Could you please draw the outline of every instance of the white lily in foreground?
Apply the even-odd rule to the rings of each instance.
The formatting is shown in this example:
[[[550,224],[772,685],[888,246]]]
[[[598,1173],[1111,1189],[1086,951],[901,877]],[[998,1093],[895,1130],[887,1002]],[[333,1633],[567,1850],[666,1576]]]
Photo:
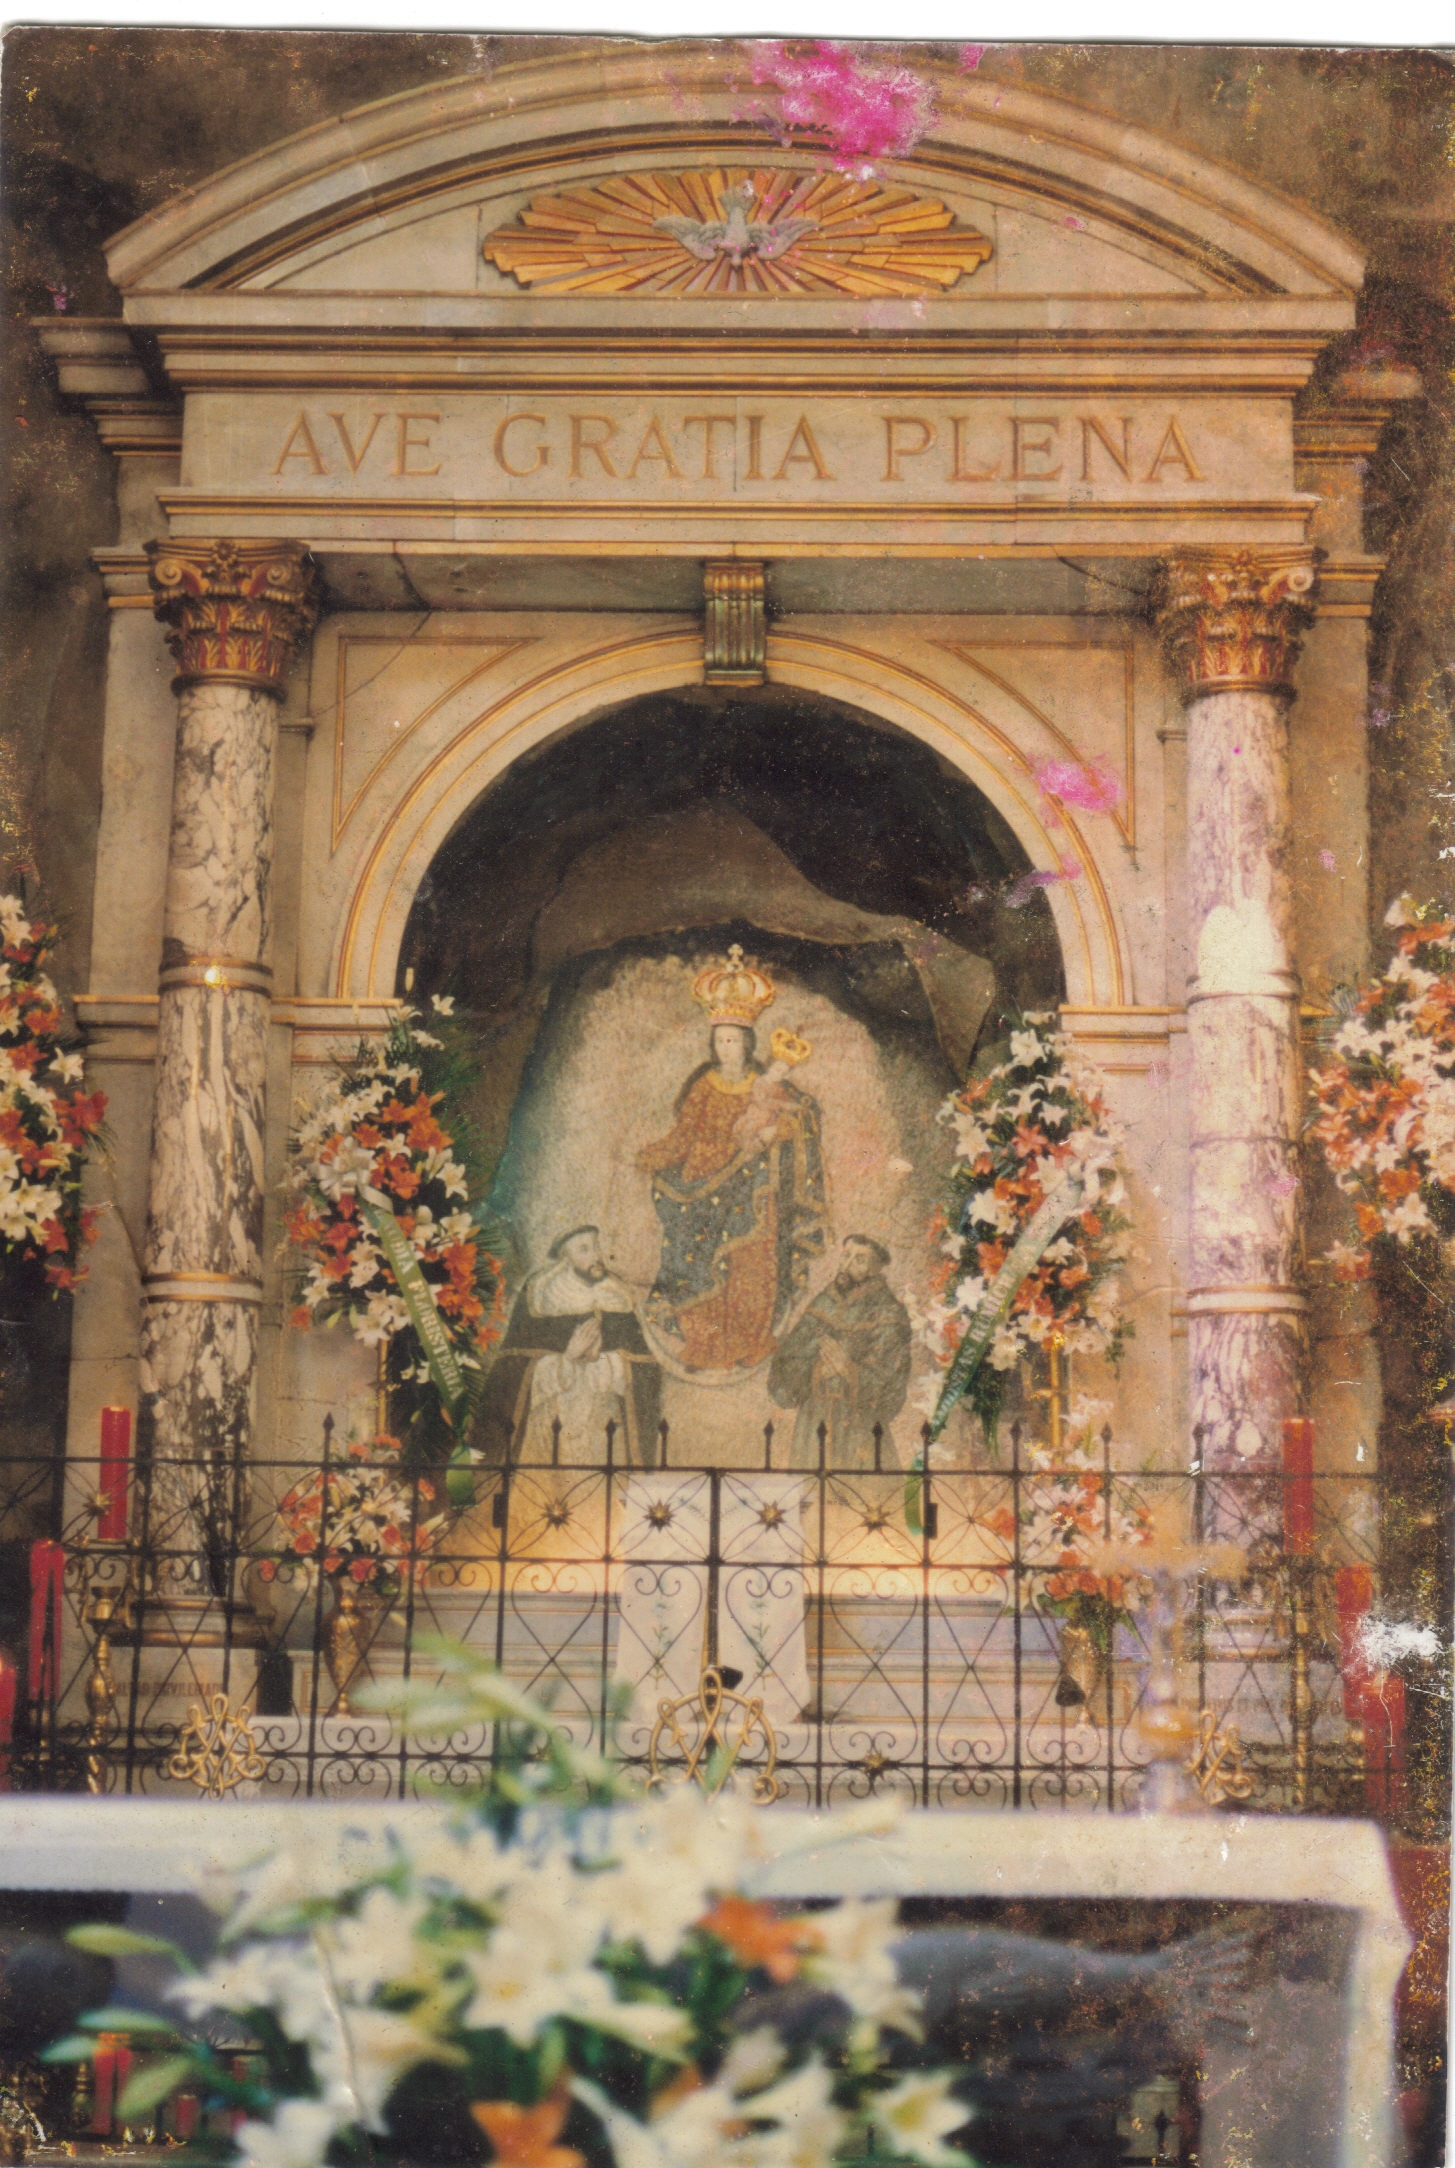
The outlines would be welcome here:
[[[317,2168],[338,2126],[334,2114],[323,2102],[303,2099],[284,2100],[271,2122],[244,2121],[236,2131],[237,2168]]]
[[[889,2091],[874,2096],[870,2103],[870,2115],[886,2144],[896,2152],[912,2157],[926,2168],[967,2168],[967,2155],[945,2143],[950,2133],[965,2126],[972,2112],[964,2102],[951,2096],[952,2072],[909,2073]]]

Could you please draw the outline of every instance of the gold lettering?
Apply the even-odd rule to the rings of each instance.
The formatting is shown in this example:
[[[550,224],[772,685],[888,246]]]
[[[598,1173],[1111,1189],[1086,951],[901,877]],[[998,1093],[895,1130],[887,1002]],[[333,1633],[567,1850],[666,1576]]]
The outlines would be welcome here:
[[[800,414],[782,460],[772,479],[784,479],[790,465],[806,464],[811,466],[817,480],[834,480],[824,462],[806,415]],[[801,441],[803,449],[796,449]]]
[[[375,412],[371,418],[368,433],[356,454],[350,432],[341,413],[332,413],[329,417],[335,424],[351,473],[357,474],[364,458],[368,452],[383,416],[383,412]]]
[[[628,472],[628,479],[634,479],[640,464],[645,460],[655,463],[664,463],[668,474],[674,478],[681,479],[680,471],[663,435],[659,420],[654,413],[650,418]],[[656,449],[649,452],[648,445],[655,442]]]
[[[324,476],[328,470],[321,458],[305,414],[300,411],[273,471],[275,476],[281,474],[287,461],[301,458],[309,461],[313,475]]]
[[[549,464],[550,456],[549,448],[544,441],[538,441],[531,449],[536,454],[533,463],[528,466],[512,465],[508,453],[508,433],[515,426],[522,423],[532,423],[543,429],[547,426],[545,417],[540,414],[509,414],[499,425],[494,435],[493,450],[497,465],[508,475],[517,478],[536,473]]]
[[[761,480],[765,478],[761,469],[761,445],[763,418],[760,414],[746,417],[748,426],[748,462],[745,480]]]
[[[1060,423],[1058,419],[1046,417],[1022,418],[1016,417],[1011,420],[1012,444],[1012,479],[1050,480],[1058,478],[1063,470],[1059,460],[1055,468],[1029,469],[1025,463],[1028,458],[1049,458],[1055,454],[1057,447],[1054,440],[1059,432]],[[1047,432],[1038,440],[1032,440],[1024,433],[1033,430]]]
[[[903,480],[898,463],[902,458],[919,456],[929,449],[935,440],[936,430],[932,423],[919,416],[885,416],[886,445],[884,479],[891,482]],[[900,442],[899,431],[915,430],[919,433],[917,442]]]
[[[571,415],[571,458],[570,475],[572,479],[581,479],[581,460],[583,453],[590,452],[596,457],[604,473],[611,478],[617,478],[617,471],[604,447],[617,432],[615,423],[600,415]],[[600,434],[590,436],[585,434],[588,423],[599,425]]]
[[[1198,482],[1204,479],[1193,459],[1190,448],[1175,416],[1169,419],[1166,432],[1145,478],[1148,483],[1160,482],[1163,464],[1181,465],[1189,481]]]
[[[1092,481],[1092,438],[1097,439],[1126,480],[1131,481],[1130,418],[1120,417],[1122,429],[1122,447],[1119,452],[1102,422],[1094,417],[1081,417],[1082,443],[1081,479],[1085,481]]]
[[[719,426],[731,429],[735,428],[735,416],[728,414],[702,414],[685,417],[682,426],[686,430],[700,425],[704,430],[703,463],[700,479],[713,482],[717,479],[713,430]]]
[[[416,469],[409,466],[409,454],[413,451],[426,453],[432,448],[428,437],[416,437],[411,435],[412,424],[421,423],[438,424],[441,418],[439,413],[416,412],[412,413],[401,412],[397,414],[398,434],[396,458],[393,472],[398,476],[426,477],[438,474],[441,470],[440,462],[429,468]]]
[[[950,478],[952,482],[980,481],[992,479],[998,475],[1001,463],[998,457],[985,467],[974,469],[965,466],[965,430],[970,418],[966,416],[951,417],[953,433],[953,464]]]

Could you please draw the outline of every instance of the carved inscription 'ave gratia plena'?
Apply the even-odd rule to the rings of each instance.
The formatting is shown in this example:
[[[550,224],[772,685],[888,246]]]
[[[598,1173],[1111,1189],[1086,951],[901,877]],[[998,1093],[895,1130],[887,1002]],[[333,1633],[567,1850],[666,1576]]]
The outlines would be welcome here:
[[[1289,492],[1292,483],[1289,423],[1280,403],[1138,394],[1090,396],[943,394],[743,393],[709,389],[633,396],[601,391],[569,394],[549,390],[316,395],[194,393],[187,402],[183,497],[196,493],[218,517],[231,504],[296,500],[314,504],[445,503],[529,507],[851,507],[877,503],[887,510],[1007,502],[1171,506],[1180,501],[1268,501]]]

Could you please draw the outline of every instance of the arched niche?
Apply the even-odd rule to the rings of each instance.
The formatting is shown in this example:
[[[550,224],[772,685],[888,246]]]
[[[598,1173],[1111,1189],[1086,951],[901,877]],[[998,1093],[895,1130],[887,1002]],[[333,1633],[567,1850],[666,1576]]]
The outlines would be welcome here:
[[[793,1076],[820,1104],[829,1204],[822,1272],[845,1234],[863,1231],[888,1245],[905,1299],[923,1300],[934,1269],[933,1216],[949,1163],[939,1106],[1011,1007],[1053,1007],[1064,995],[1064,969],[1053,918],[1023,846],[986,796],[930,746],[847,704],[785,685],[749,689],[686,687],[638,696],[585,720],[513,762],[453,827],[417,889],[400,949],[398,991],[450,991],[480,1045],[479,1121],[498,1167],[493,1204],[510,1230],[517,1273],[539,1266],[555,1237],[583,1218],[601,1225],[614,1267],[639,1286],[651,1283],[660,1235],[638,1153],[671,1124],[676,1095],[708,1051],[707,1017],[693,997],[698,975],[737,941],[776,989],[758,1024],[760,1059],[775,1025],[789,1026],[814,1048]],[[739,1436],[770,1412],[758,1379],[719,1394],[690,1390],[696,1432],[716,1414]]]
[[[601,716],[652,695],[685,696],[701,683],[700,635],[658,627],[554,658],[435,743],[422,735],[405,764],[385,764],[354,812],[352,834],[343,839],[339,870],[347,885],[333,933],[322,920],[316,932],[330,947],[325,979],[334,997],[373,1000],[392,995],[409,960],[402,949],[415,898],[440,853],[478,802],[522,760]],[[1048,882],[1044,892],[1061,956],[1061,997],[1077,1007],[1131,999],[1135,975],[1121,901],[1122,871],[1114,839],[1070,812],[1049,807],[1033,780],[1037,759],[1064,756],[1069,747],[1038,712],[1007,690],[1003,716],[967,698],[943,658],[925,649],[920,667],[817,628],[779,628],[769,637],[771,686],[854,713],[865,726],[921,744],[952,780],[988,802],[1020,854],[1023,869],[1052,874],[1069,859],[1080,869],[1076,880]]]

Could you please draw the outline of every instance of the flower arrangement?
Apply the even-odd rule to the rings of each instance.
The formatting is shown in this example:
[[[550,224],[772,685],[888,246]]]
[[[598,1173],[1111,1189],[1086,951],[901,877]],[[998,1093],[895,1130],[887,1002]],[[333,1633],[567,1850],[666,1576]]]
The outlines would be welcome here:
[[[946,1100],[938,1118],[955,1132],[951,1204],[935,1223],[945,1269],[924,1321],[924,1337],[946,1371],[930,1419],[936,1436],[961,1396],[967,1395],[991,1439],[1009,1371],[1034,1349],[1051,1344],[1067,1351],[1118,1357],[1132,1327],[1120,1314],[1120,1270],[1131,1246],[1125,1184],[1118,1160],[1123,1135],[1108,1111],[1103,1081],[1044,1012],[1021,1016],[1009,1033],[1009,1056]]]
[[[1394,954],[1383,974],[1356,994],[1350,1014],[1332,1036],[1333,1060],[1310,1075],[1315,1108],[1309,1132],[1320,1143],[1339,1189],[1354,1200],[1358,1240],[1333,1244],[1328,1255],[1338,1276],[1349,1280],[1368,1276],[1371,1244],[1382,1235],[1406,1244],[1420,1234],[1447,1234],[1455,1224],[1455,921],[1432,903],[1417,907],[1401,897],[1385,917],[1397,935]]]
[[[421,1573],[427,1552],[449,1516],[435,1509],[438,1489],[427,1475],[406,1475],[399,1466],[400,1442],[383,1433],[370,1440],[349,1440],[343,1458],[310,1471],[281,1498],[276,1509],[287,1535],[284,1551],[299,1560],[318,1563],[325,1576],[347,1578],[395,1594],[404,1579]],[[264,1559],[259,1569],[264,1579],[276,1578],[276,1562]]]
[[[314,2168],[325,2159],[489,2158],[523,2168],[815,2168],[849,2161],[971,2168],[951,2139],[972,2111],[951,2093],[954,2070],[901,2067],[917,2031],[917,1998],[901,1986],[892,1954],[894,1903],[854,1901],[800,1916],[754,1898],[751,1878],[766,1853],[760,1811],[691,1786],[603,1814],[612,1787],[603,1765],[566,1745],[544,1711],[461,1648],[452,1650],[442,1688],[415,1685],[415,1719],[441,1728],[487,1716],[506,1732],[508,1773],[482,1809],[353,1839],[343,1856],[322,1845],[276,1856],[238,1875],[222,1894],[221,1954],[201,1973],[186,1967],[171,1996],[194,2027],[229,2012],[258,2045],[253,2072],[239,2077],[234,2059],[165,2019],[140,2019],[159,2054],[132,2077],[119,2112],[135,2120],[178,2089],[201,2095],[207,2113],[234,2126],[229,2157],[241,2168]],[[773,1995],[796,1984],[834,1996],[844,2016],[837,2043],[773,2022]],[[797,1840],[812,1848],[886,1823],[880,1805],[816,1821]],[[83,2031],[47,2051],[50,2061],[81,2060],[102,2028],[138,2030],[137,2017],[113,2009],[90,2014]],[[159,1943],[116,1928],[73,1930],[72,1942],[107,1955]]]
[[[468,1407],[486,1353],[502,1333],[505,1291],[503,1267],[481,1240],[478,1205],[471,1209],[472,1170],[477,1197],[485,1184],[461,1099],[468,1074],[468,1054],[451,1022],[452,1002],[437,995],[432,1007],[447,1038],[421,1028],[416,1011],[402,1012],[382,1045],[361,1044],[324,1099],[310,1110],[293,1136],[286,1232],[307,1263],[295,1324],[347,1324],[363,1342],[399,1350],[391,1376],[405,1396],[405,1427],[441,1419],[461,1448]]]
[[[95,1211],[81,1204],[81,1172],[88,1144],[98,1133],[106,1107],[104,1094],[84,1092],[82,1055],[62,1044],[60,998],[44,967],[56,940],[55,928],[29,918],[18,897],[0,897],[0,1253],[8,1263],[40,1268],[42,1282],[57,1291],[73,1288],[84,1275],[80,1254],[95,1237]]]
[[[1156,1531],[1147,1505],[1109,1470],[1107,1435],[1097,1436],[1096,1421],[1104,1411],[1096,1402],[1074,1402],[1060,1447],[1031,1446],[1026,1460],[1031,1473],[1021,1486],[1019,1522],[1021,1560],[1033,1568],[1048,1568],[1034,1599],[1041,1612],[1084,1630],[1103,1659],[1110,1655],[1116,1625],[1133,1623],[1132,1592],[1138,1578],[1127,1561],[1128,1553],[1153,1544]],[[1006,1543],[1015,1541],[1018,1516],[1009,1505],[990,1514],[986,1525]]]

